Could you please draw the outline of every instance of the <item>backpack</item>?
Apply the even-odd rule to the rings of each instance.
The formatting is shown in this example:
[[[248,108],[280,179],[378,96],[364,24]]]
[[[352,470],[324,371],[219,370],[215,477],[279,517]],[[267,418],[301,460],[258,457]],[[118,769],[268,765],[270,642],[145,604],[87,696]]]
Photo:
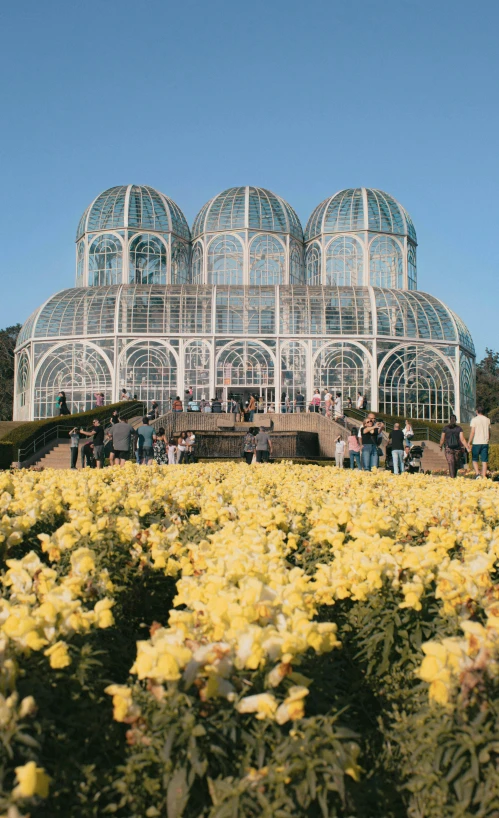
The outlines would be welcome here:
[[[456,450],[461,448],[460,437],[460,433],[457,428],[449,431],[447,435],[447,447],[450,449]]]

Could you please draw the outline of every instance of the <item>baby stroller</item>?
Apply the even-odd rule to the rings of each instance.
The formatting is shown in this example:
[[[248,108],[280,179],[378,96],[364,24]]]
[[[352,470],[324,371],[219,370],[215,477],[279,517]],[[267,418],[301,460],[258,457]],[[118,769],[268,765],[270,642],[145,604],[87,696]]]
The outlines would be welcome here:
[[[405,461],[405,468],[407,472],[412,474],[421,472],[422,468],[422,460],[424,452],[424,443],[421,444],[417,443],[412,445]]]

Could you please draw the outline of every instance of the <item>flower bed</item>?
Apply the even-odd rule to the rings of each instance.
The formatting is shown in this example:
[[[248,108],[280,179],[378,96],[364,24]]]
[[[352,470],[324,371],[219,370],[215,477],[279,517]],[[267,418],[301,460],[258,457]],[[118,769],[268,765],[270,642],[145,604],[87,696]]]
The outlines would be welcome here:
[[[470,815],[494,816],[499,809],[499,588],[496,574],[499,551],[499,488],[496,483],[415,475],[396,478],[385,472],[364,473],[286,464],[256,467],[221,463],[169,468],[128,466],[101,471],[0,474],[2,571],[0,710],[2,769],[0,813],[9,816],[102,816],[189,818],[333,816],[451,818]]]

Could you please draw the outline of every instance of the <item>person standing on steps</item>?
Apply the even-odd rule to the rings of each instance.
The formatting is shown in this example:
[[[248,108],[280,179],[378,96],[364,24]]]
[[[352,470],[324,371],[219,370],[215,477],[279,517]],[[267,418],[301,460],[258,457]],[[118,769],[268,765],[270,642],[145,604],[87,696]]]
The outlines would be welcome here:
[[[56,400],[56,405],[59,411],[59,416],[66,415],[72,414],[71,413],[67,405],[67,401],[66,396],[64,391],[60,391]]]
[[[97,469],[101,469],[103,467],[104,455],[104,428],[96,417],[93,421],[93,429],[91,432],[87,432],[80,428],[80,434],[85,436],[92,437],[93,449],[93,454],[96,464]]]
[[[70,469],[76,469],[77,465],[79,445],[79,441],[80,437],[78,428],[74,427],[69,433],[70,439]]]
[[[449,423],[442,431],[439,447],[445,449],[445,454],[449,469],[449,474],[451,478],[456,478],[463,449],[469,451],[470,449],[464,437],[462,428],[457,423],[456,415],[451,415]]]
[[[336,421],[340,421],[344,418],[343,412],[342,393],[337,391],[334,401],[334,418]]]
[[[476,417],[472,418],[471,425],[470,434],[467,447],[471,446],[473,467],[476,475],[476,479],[487,478],[487,471],[489,450],[490,432],[490,420],[485,414],[482,406],[476,407]],[[481,459],[482,473],[480,476],[479,465]]]
[[[173,412],[177,413],[181,413],[183,410],[183,405],[179,395],[178,397],[178,394],[173,402],[172,407]]]
[[[301,393],[300,389],[296,395],[296,413],[300,413],[304,412],[305,404],[305,396]]]
[[[253,422],[254,418],[254,414],[256,410],[257,406],[254,395],[251,395],[250,398],[248,406],[249,420],[249,422]]]

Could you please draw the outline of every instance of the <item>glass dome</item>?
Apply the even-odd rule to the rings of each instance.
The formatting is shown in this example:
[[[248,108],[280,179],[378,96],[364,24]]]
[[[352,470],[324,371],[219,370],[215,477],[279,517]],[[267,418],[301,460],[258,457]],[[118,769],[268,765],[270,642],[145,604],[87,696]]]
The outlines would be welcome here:
[[[161,232],[171,232],[190,241],[190,231],[183,213],[173,200],[149,186],[129,185],[112,187],[99,195],[89,206],[82,215],[77,229],[76,242],[87,232],[92,232],[128,228]]]
[[[344,189],[326,199],[316,207],[309,219],[305,231],[305,241],[309,241],[322,234],[329,234],[359,231],[363,230],[408,236],[416,245],[417,241],[416,232],[411,218],[405,209],[390,195],[380,190],[364,188]]]
[[[193,226],[192,235],[194,240],[203,233],[222,232],[240,229],[257,230],[290,234],[299,240],[303,241],[303,232],[301,224],[297,215],[291,206],[282,198],[266,189],[246,186],[230,188],[224,191],[205,204],[196,217]]]

